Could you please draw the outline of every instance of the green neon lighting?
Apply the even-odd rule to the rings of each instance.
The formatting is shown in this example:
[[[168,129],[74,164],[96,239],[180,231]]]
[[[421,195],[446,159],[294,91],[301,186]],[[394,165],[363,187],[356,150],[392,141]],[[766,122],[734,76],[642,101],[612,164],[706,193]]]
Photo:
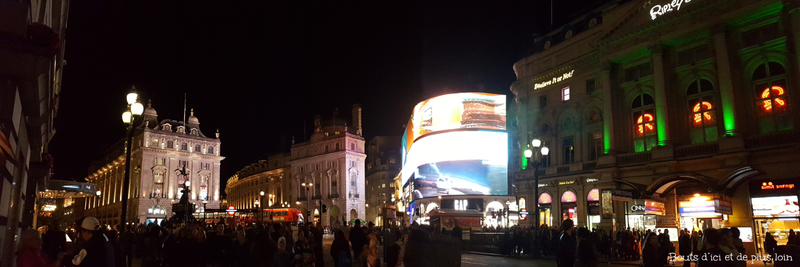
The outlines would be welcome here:
[[[735,117],[733,99],[731,95],[725,94],[721,94],[722,109],[723,115],[723,119],[725,131],[726,134],[733,134],[736,128],[735,121]]]
[[[527,168],[528,162],[526,157],[524,155],[524,151],[523,154],[521,157],[521,164],[522,170],[525,170]]]
[[[611,150],[611,133],[612,131],[608,125],[605,125],[604,130],[604,136],[603,140],[604,144],[604,154],[609,154]]]
[[[666,145],[668,140],[667,139],[667,133],[663,125],[667,125],[667,121],[665,117],[665,110],[664,104],[661,104],[661,102],[656,102],[655,109],[656,107],[656,127],[658,139],[658,145]]]

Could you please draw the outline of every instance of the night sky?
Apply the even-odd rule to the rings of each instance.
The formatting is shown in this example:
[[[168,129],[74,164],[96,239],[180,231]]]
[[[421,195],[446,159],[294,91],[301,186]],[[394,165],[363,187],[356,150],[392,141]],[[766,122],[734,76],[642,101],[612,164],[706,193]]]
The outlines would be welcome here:
[[[54,179],[82,181],[92,161],[101,158],[105,150],[124,137],[125,127],[120,118],[126,107],[125,97],[132,84],[136,86],[142,104],[150,99],[160,118],[180,120],[183,115],[183,95],[187,94],[188,108],[194,108],[202,131],[210,137],[218,127],[221,134],[223,160],[221,174],[222,184],[238,170],[270,154],[285,150],[293,137],[300,143],[310,135],[315,114],[331,117],[336,107],[340,117],[350,118],[350,105],[360,103],[363,108],[363,132],[367,140],[377,135],[400,135],[414,105],[425,98],[448,92],[483,90],[487,92],[510,94],[509,87],[515,80],[512,64],[525,56],[526,47],[531,47],[533,33],[545,33],[550,30],[549,1],[426,1],[392,6],[340,1],[312,4],[302,1],[150,1],[83,0],[70,2],[65,68],[55,135],[49,149],[54,158]],[[587,0],[559,0],[555,5],[555,28],[571,19],[570,15],[586,6]]]

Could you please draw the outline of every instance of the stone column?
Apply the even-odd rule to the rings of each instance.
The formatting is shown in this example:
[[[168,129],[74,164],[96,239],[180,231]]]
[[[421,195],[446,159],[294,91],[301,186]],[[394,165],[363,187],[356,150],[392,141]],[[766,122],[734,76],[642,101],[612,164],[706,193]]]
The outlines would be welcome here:
[[[653,71],[655,98],[656,127],[659,145],[669,145],[669,127],[667,99],[665,89],[665,77],[663,59],[663,48],[660,43],[649,48],[652,53]]]
[[[613,102],[611,79],[610,73],[611,67],[611,63],[607,61],[601,64],[600,78],[602,83],[603,109],[603,116],[602,116],[604,127],[604,149],[606,154],[612,153],[616,149],[613,135],[614,131]]]
[[[713,42],[716,58],[718,77],[718,85],[720,94],[722,111],[722,116],[724,127],[723,135],[728,134],[732,134],[736,131],[735,110],[736,112],[732,81],[732,76],[730,62],[727,49],[725,30],[724,25],[718,25],[712,28],[713,34]]]

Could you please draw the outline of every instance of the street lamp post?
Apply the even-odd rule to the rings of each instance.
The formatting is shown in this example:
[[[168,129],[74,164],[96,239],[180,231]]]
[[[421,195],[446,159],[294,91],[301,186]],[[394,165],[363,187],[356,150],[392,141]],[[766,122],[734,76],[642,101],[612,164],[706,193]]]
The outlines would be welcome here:
[[[260,191],[260,203],[264,203],[263,198],[265,196],[265,192],[264,191]],[[258,211],[259,215],[264,215],[262,214],[263,210],[263,209],[260,208]],[[264,217],[262,216],[261,216],[262,218]],[[259,219],[260,221],[262,220],[260,219]]]
[[[269,194],[269,200],[268,204],[269,210],[268,210],[270,218],[270,223],[273,223],[273,210],[272,210],[274,203],[273,205],[273,200],[275,196],[274,194]]]
[[[257,199],[254,203],[256,207],[257,211],[257,219],[260,223],[261,219],[260,206],[260,201],[258,200]]]
[[[534,188],[534,200],[533,204],[534,208],[534,221],[535,229],[539,229],[540,225],[539,198],[538,190],[539,186],[538,181],[538,170],[545,156],[549,155],[549,150],[546,146],[542,146],[541,140],[537,139],[533,139],[531,143],[533,150],[529,149],[525,150],[525,157],[529,159],[533,159],[532,163],[534,167],[534,179],[535,183]],[[539,238],[542,238],[538,235],[538,231],[537,231],[534,238],[535,238],[533,252],[535,257],[539,256],[541,251],[539,248]],[[540,153],[542,157],[537,157]]]
[[[313,183],[307,183],[309,184],[303,183],[302,182],[302,187],[305,187],[307,195],[307,219],[310,219],[312,214],[310,210],[310,198],[311,200],[310,193],[310,189],[313,185]]]
[[[126,156],[124,176],[122,188],[121,218],[122,229],[123,233],[126,229],[128,201],[128,193],[130,185],[130,180],[132,139],[136,126],[140,121],[141,115],[144,110],[144,108],[141,103],[138,103],[138,95],[135,91],[135,86],[132,86],[131,92],[126,97],[127,105],[128,103],[127,109],[122,115],[122,119],[127,127],[126,152]]]
[[[203,225],[205,225],[206,217],[206,206],[208,202],[207,200],[203,200],[202,202],[203,206]]]
[[[530,159],[533,159],[532,163],[534,167],[534,180],[535,184],[534,189],[534,219],[535,227],[539,228],[540,224],[539,204],[538,197],[539,199],[538,188],[538,170],[545,156],[549,155],[549,148],[542,146],[541,140],[537,139],[533,139],[531,143],[533,150],[529,149],[525,150],[525,156]],[[541,157],[537,156],[541,153]]]
[[[182,198],[186,197],[185,210],[185,223],[187,226],[192,212],[191,211],[191,204],[189,201],[189,193],[192,191],[188,188],[190,188],[191,182],[187,179],[184,183],[183,195]],[[186,167],[184,166],[182,170],[182,174],[186,175]]]

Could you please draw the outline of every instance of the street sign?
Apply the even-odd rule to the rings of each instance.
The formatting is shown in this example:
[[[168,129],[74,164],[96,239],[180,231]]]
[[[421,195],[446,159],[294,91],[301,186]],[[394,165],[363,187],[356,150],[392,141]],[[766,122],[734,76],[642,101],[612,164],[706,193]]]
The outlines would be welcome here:
[[[227,210],[226,211],[228,215],[233,216],[234,216],[237,211],[234,206],[229,206]]]

